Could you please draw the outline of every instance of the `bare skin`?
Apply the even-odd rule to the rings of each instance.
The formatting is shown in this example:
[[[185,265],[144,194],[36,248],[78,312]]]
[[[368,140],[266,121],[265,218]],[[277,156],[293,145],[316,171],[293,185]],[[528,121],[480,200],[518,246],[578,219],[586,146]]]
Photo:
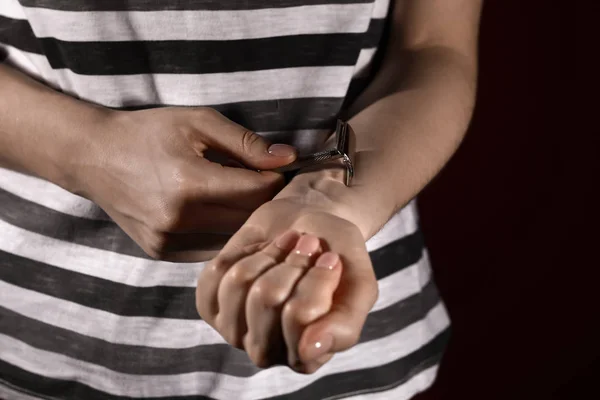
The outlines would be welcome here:
[[[208,260],[215,255],[234,232],[238,230],[256,208],[272,198],[285,184],[280,174],[224,166],[205,158],[206,152],[221,153],[224,159],[234,159],[251,168],[266,170],[287,164],[295,159],[295,149],[280,144],[269,154],[269,143],[258,135],[236,124],[210,108],[165,108],[131,112],[117,111],[96,107],[53,91],[0,63],[0,165],[46,179],[93,201],[103,208],[121,228],[151,256],[158,259],[183,262]]]
[[[339,169],[305,170],[280,192],[283,183],[280,175],[220,166],[203,158],[207,149],[218,150],[250,167],[263,170],[289,164],[295,157],[293,151],[278,157],[267,153],[269,143],[208,109],[169,109],[138,112],[116,112],[87,104],[44,87],[0,64],[0,165],[46,179],[98,203],[150,256],[173,261],[203,261],[211,258],[224,242],[228,242],[199,276],[196,303],[199,314],[231,344],[246,351],[254,363],[262,367],[284,363],[303,373],[314,372],[335,354],[356,344],[368,313],[377,298],[377,284],[365,244],[393,214],[410,201],[439,172],[462,140],[474,105],[477,59],[476,45],[481,0],[436,1],[432,0],[396,0],[387,54],[373,82],[348,111],[347,117],[357,136],[356,175],[351,188],[343,185]],[[333,269],[315,267],[321,256],[339,260]],[[318,249],[309,257],[306,249],[318,242]],[[211,217],[219,210],[219,220]],[[316,277],[324,281],[315,286]]]
[[[198,280],[197,307],[202,317],[220,332],[232,345],[245,349],[256,364],[263,367],[284,363],[303,373],[312,373],[329,360],[333,354],[348,349],[357,343],[368,313],[377,298],[377,284],[364,242],[378,231],[392,215],[414,198],[439,171],[455,151],[464,136],[474,106],[477,58],[476,47],[481,0],[442,2],[431,0],[397,0],[392,20],[393,24],[386,56],[376,78],[348,112],[349,122],[357,137],[357,155],[353,185],[347,188],[343,183],[343,174],[339,168],[307,170],[296,176],[276,198],[258,209],[203,272]],[[290,229],[321,239],[320,244],[341,258],[339,285],[326,284],[311,292],[313,273],[298,274],[298,260],[273,263],[256,276],[239,273],[241,260],[249,259],[260,244],[272,242]],[[279,321],[279,328],[272,322],[266,331],[257,330],[253,309],[267,309],[270,321]],[[287,346],[282,360],[281,342]],[[222,295],[234,291],[239,295],[232,297]],[[331,273],[327,279],[336,280]],[[328,304],[329,312],[322,313]]]

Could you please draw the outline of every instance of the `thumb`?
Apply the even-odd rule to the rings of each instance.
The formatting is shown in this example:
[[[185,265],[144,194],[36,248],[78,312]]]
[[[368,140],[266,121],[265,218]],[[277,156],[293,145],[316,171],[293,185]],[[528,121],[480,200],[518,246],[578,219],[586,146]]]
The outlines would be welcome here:
[[[217,150],[242,163],[247,167],[262,170],[268,170],[278,168],[289,164],[296,160],[297,152],[294,147],[283,144],[272,144],[267,140],[254,132],[239,125],[228,119],[220,113],[215,112],[207,118],[203,118],[202,126],[199,127],[206,145],[212,149]]]
[[[377,282],[373,274],[355,271],[348,267],[342,275],[340,284],[334,296],[333,303],[330,312],[304,329],[298,348],[300,359],[306,363],[313,362],[326,355],[346,350],[357,344],[369,312],[375,303],[378,295]],[[346,259],[344,265],[349,264]]]

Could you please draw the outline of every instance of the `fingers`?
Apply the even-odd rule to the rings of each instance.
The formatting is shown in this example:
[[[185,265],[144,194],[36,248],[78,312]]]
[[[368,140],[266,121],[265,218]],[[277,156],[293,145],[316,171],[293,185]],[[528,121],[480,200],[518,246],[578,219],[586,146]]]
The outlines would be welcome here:
[[[294,231],[288,231],[262,249],[240,260],[226,272],[218,289],[218,295],[219,311],[215,321],[215,325],[229,343],[238,348],[243,347],[242,339],[247,331],[245,308],[247,296],[251,286],[258,277],[271,267],[283,261],[296,244],[301,234]]]
[[[303,333],[299,345],[299,358],[304,363],[309,364],[328,354],[343,351],[355,345],[358,341],[364,324],[368,314],[375,303],[378,293],[377,282],[372,268],[359,267],[361,261],[367,265],[371,265],[369,260],[360,260],[365,257],[356,253],[356,260],[343,257],[344,272],[341,276],[333,301],[330,312],[306,328]]]
[[[208,263],[202,270],[199,276],[196,291],[196,307],[198,312],[202,319],[215,328],[215,319],[219,311],[218,296],[218,289],[224,276],[231,267],[237,262],[250,253],[244,243],[260,243],[264,242],[264,233],[259,229],[249,226],[244,226],[234,236],[224,247],[219,254]]]
[[[252,211],[271,199],[284,187],[285,183],[283,176],[274,172],[266,171],[258,172],[247,169],[223,166],[203,160],[197,171],[192,171],[198,177],[190,191],[205,203],[217,204]]]
[[[251,286],[246,303],[246,313],[247,333],[244,338],[244,347],[252,360],[259,366],[266,366],[285,361],[286,355],[283,347],[284,343],[281,328],[281,312],[283,305],[291,294],[297,282],[313,264],[320,247],[320,240],[314,235],[304,235],[299,239],[294,248],[287,256],[284,262],[274,266],[266,272]]]
[[[281,144],[271,146],[268,141],[255,133],[235,123],[216,111],[205,108],[190,109],[190,112],[195,113],[196,127],[200,133],[202,141],[211,148],[219,150],[251,168],[265,170],[272,169],[286,165],[294,161],[297,153],[293,147]]]
[[[339,283],[342,267],[339,256],[335,253],[326,252],[317,259],[314,267],[310,269],[298,283],[283,308],[281,317],[283,333],[288,353],[287,358],[288,365],[300,372],[314,372],[306,370],[307,366],[300,361],[298,354],[298,346],[305,327],[314,322],[330,311],[334,293]]]

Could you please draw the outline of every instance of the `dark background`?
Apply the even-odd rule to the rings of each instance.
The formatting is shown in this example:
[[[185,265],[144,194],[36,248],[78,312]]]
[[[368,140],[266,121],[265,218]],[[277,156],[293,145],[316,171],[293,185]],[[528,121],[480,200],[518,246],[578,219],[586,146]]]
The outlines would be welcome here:
[[[583,8],[593,4],[580,1],[487,0],[484,5],[480,42],[480,76],[478,102],[471,127],[463,145],[449,164],[420,197],[421,217],[438,284],[449,309],[453,324],[453,335],[434,387],[417,399],[421,400],[506,399],[600,399],[600,289],[598,284],[600,224],[597,209],[600,205],[600,149],[598,124],[588,124],[586,117],[594,120],[599,112],[598,92],[591,82],[596,69],[588,77],[583,70],[582,54],[593,54],[600,49],[600,13]]]

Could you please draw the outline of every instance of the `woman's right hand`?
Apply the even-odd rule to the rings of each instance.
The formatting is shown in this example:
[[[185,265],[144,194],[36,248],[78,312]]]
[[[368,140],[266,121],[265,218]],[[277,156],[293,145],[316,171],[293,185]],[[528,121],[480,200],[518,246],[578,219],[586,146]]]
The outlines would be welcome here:
[[[270,146],[262,137],[232,122],[211,108],[183,108],[171,107],[137,111],[109,111],[89,140],[81,141],[86,145],[77,149],[76,167],[73,191],[95,202],[148,254],[154,258],[180,262],[204,261],[212,257],[243,224],[255,209],[273,198],[284,185],[282,175],[272,172],[264,171],[282,166],[294,161],[296,154],[292,147],[283,145]],[[206,159],[215,152],[252,169],[229,167]]]

